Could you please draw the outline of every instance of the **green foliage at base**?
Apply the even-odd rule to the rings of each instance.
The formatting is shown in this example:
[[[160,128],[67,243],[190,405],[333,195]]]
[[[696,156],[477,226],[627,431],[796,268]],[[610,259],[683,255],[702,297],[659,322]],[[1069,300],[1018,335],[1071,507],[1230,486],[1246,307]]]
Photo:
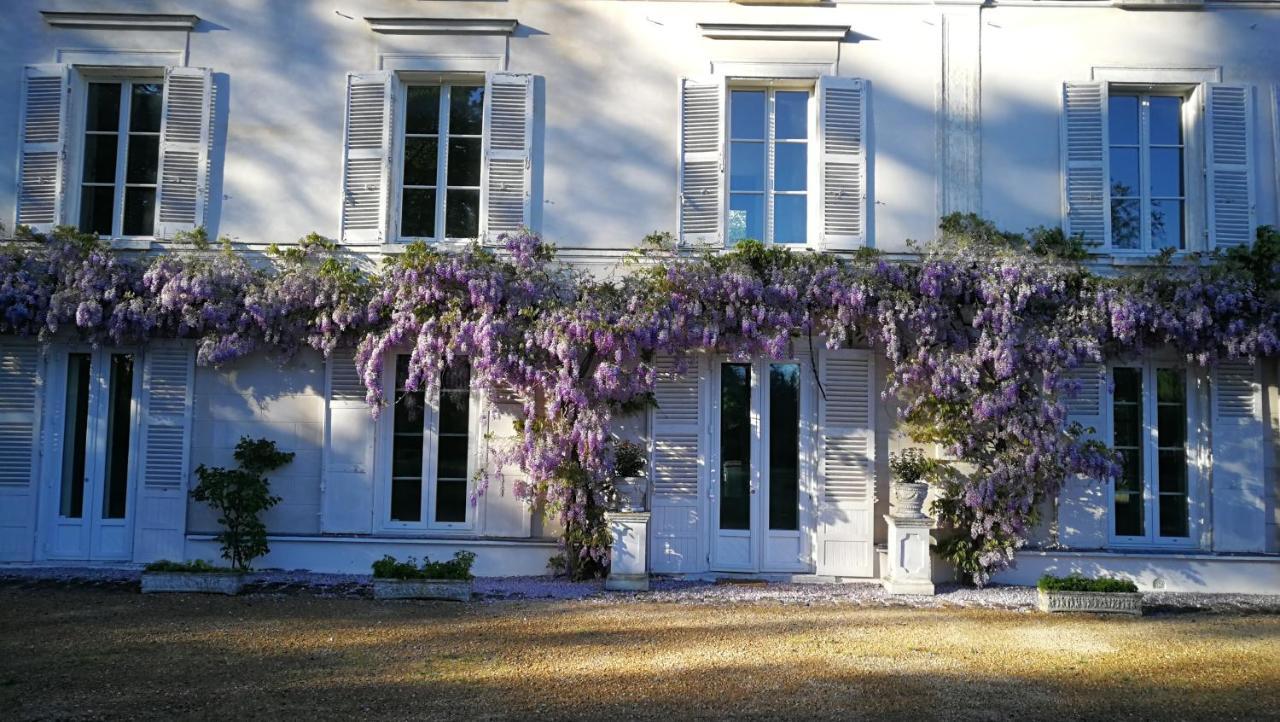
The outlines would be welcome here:
[[[290,463],[296,454],[277,450],[275,442],[265,439],[254,440],[243,436],[236,447],[234,455],[239,468],[231,469],[201,465],[195,470],[200,483],[190,493],[194,500],[207,503],[220,514],[218,521],[224,530],[215,537],[221,544],[223,557],[231,562],[233,568],[243,571],[248,570],[250,561],[269,552],[267,530],[259,515],[280,502],[281,498],[270,494],[270,486],[264,474]]]
[[[236,573],[237,570],[227,567],[216,566],[204,560],[195,560],[188,562],[176,562],[162,559],[148,564],[144,567],[144,572],[173,573]]]
[[[1136,584],[1129,580],[1106,578],[1086,578],[1078,574],[1074,574],[1064,577],[1045,575],[1040,578],[1037,585],[1038,589],[1045,591],[1082,592],[1133,593],[1138,591]]]
[[[464,581],[472,579],[471,568],[475,559],[475,554],[468,551],[457,551],[451,560],[434,562],[425,557],[419,566],[412,557],[402,562],[389,555],[373,563],[372,568],[374,578],[383,579],[416,580],[455,580]]]

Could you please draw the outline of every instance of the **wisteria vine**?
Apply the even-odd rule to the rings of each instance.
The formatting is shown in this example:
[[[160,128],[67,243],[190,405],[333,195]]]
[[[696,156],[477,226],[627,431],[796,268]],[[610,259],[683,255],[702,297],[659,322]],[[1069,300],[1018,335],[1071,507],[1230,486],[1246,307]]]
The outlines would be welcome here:
[[[383,360],[392,349],[409,353],[408,389],[434,389],[446,364],[465,357],[480,389],[520,405],[514,444],[497,450],[490,469],[519,468],[514,490],[529,503],[545,505],[562,526],[569,570],[580,577],[607,566],[609,537],[601,516],[612,478],[615,420],[653,403],[659,355],[685,363],[700,352],[787,358],[798,344],[872,347],[889,359],[885,398],[894,401],[913,440],[939,443],[964,463],[943,478],[935,512],[956,533],[943,545],[946,556],[979,585],[1013,560],[1046,502],[1073,473],[1104,480],[1117,470],[1109,450],[1067,419],[1065,402],[1080,388],[1079,368],[1165,346],[1178,350],[1191,364],[1211,365],[1223,358],[1268,357],[1280,350],[1280,233],[1264,227],[1252,248],[1174,259],[1170,253],[1133,272],[1094,271],[1081,244],[1052,229],[1009,234],[974,216],[945,217],[938,239],[922,245],[913,259],[893,260],[873,250],[841,257],[745,242],[726,252],[684,250],[663,233],[650,236],[626,259],[627,272],[603,281],[557,260],[553,247],[529,232],[505,237],[496,249],[475,244],[451,252],[416,243],[375,270],[316,234],[253,259],[229,246],[212,250],[201,232],[181,239],[191,250],[148,256],[115,252],[99,240],[62,227],[46,237],[25,232],[0,250],[0,334],[35,336],[45,342],[73,334],[96,344],[132,344],[161,337],[194,339],[199,363],[218,366],[260,351],[283,359],[308,347],[328,355],[341,345],[356,348],[356,364],[375,409],[387,402],[381,382]]]

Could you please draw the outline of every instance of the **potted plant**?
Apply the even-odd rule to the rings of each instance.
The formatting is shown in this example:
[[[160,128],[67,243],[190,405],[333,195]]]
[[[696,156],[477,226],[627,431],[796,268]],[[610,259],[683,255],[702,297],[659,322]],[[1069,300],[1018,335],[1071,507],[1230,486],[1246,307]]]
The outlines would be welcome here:
[[[928,480],[944,462],[926,458],[919,448],[907,448],[898,453],[891,453],[889,464],[893,477],[891,492],[891,516],[902,519],[915,519],[924,518],[923,507],[929,488]]]
[[[1050,613],[1069,612],[1079,612],[1142,615],[1142,597],[1133,581],[1113,578],[1085,578],[1077,573],[1064,577],[1043,575],[1038,582],[1038,606],[1041,611]]]
[[[644,511],[647,507],[648,478],[645,476],[646,454],[644,447],[632,441],[621,441],[615,446],[614,487],[614,498],[612,506],[615,511]]]
[[[470,601],[473,590],[473,576],[470,571],[476,555],[468,551],[457,551],[451,560],[435,562],[426,557],[419,566],[412,557],[402,562],[389,555],[373,563],[373,590],[375,599],[438,599],[460,601]]]
[[[157,562],[143,570],[142,592],[209,592],[237,594],[243,586],[243,576],[250,568],[250,561],[269,552],[266,528],[259,515],[279,502],[280,498],[272,495],[265,474],[290,462],[294,457],[294,452],[280,452],[273,441],[242,437],[233,453],[239,467],[232,469],[200,465],[195,471],[200,483],[191,491],[192,499],[211,505],[219,514],[218,522],[224,528],[215,538],[221,543],[222,557],[230,562],[230,568],[216,567],[202,560],[187,563]]]

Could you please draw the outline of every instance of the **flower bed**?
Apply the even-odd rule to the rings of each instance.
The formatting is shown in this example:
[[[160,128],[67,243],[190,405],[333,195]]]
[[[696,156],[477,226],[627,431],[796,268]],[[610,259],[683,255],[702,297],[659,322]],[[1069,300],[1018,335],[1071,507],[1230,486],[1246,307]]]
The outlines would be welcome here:
[[[235,595],[242,591],[244,584],[244,573],[232,569],[214,566],[202,560],[184,563],[163,560],[147,565],[141,577],[141,590],[143,594],[156,593],[205,593]]]
[[[1038,608],[1046,613],[1072,612],[1142,615],[1142,597],[1133,581],[1106,578],[1090,579],[1077,575],[1058,577],[1046,575],[1038,581]]]
[[[425,558],[420,566],[411,558],[403,563],[388,555],[373,564],[373,590],[375,599],[437,599],[469,602],[473,593],[473,577],[469,571],[476,557],[472,552],[458,551],[450,561],[434,562]]]

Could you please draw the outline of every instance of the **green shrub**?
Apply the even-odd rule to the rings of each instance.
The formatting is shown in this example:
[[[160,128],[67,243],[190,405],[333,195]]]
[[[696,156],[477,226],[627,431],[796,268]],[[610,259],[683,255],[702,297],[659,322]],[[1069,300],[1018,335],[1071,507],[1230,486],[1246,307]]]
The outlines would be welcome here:
[[[1108,578],[1098,578],[1094,579],[1086,578],[1077,573],[1064,577],[1045,575],[1040,578],[1037,585],[1038,589],[1045,591],[1083,592],[1125,592],[1130,593],[1138,591],[1136,584],[1128,580]]]
[[[144,567],[144,571],[149,572],[201,573],[230,573],[237,570],[226,567],[215,566],[204,560],[195,560],[188,562],[176,562],[162,559],[148,564]]]
[[[402,562],[388,555],[372,564],[373,577],[381,579],[418,580],[469,580],[473,578],[470,571],[475,559],[475,554],[468,551],[457,551],[451,560],[434,562],[425,557],[420,566],[412,557]]]
[[[248,569],[250,561],[269,552],[266,527],[259,517],[260,513],[278,504],[281,498],[270,494],[269,484],[264,474],[291,462],[296,454],[277,450],[275,442],[265,439],[255,440],[242,436],[235,449],[234,456],[240,468],[230,469],[200,465],[195,471],[200,483],[190,492],[193,499],[210,504],[220,515],[218,521],[224,530],[216,536],[222,547],[222,556],[231,562],[233,568],[243,571]]]
[[[646,460],[646,453],[644,447],[632,441],[620,441],[615,448],[615,476],[619,478],[640,477],[644,471]]]

